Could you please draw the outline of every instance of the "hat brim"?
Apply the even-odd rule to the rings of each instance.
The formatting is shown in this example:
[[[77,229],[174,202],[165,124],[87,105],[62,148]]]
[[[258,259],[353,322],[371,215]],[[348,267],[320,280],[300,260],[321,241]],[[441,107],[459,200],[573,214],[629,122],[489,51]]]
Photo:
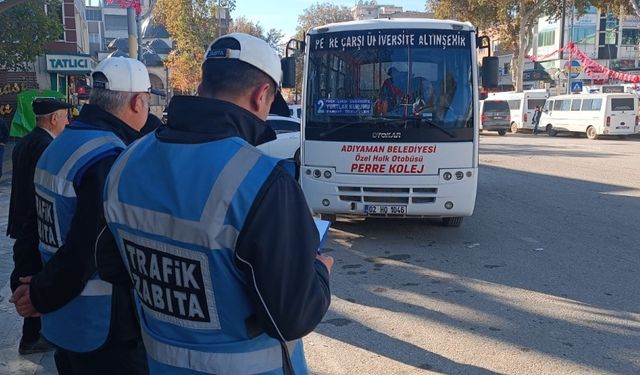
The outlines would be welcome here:
[[[285,117],[289,117],[290,113],[288,105],[282,95],[280,90],[277,90],[276,96],[272,105],[270,109],[269,114],[277,115]]]
[[[166,97],[166,92],[163,90],[154,89],[150,89],[150,93],[153,94],[157,95],[161,97]]]

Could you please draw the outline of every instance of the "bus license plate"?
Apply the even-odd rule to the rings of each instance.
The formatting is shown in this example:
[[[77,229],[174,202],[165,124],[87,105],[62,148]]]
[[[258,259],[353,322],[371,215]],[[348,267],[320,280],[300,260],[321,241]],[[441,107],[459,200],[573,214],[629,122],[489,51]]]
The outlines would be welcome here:
[[[406,205],[366,205],[365,208],[365,213],[369,214],[386,215],[405,215],[407,212]]]

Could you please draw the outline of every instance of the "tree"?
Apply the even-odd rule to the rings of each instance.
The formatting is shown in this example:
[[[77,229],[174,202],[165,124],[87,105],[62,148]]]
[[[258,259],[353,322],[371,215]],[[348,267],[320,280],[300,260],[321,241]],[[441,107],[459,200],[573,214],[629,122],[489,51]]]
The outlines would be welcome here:
[[[632,7],[631,0],[568,0],[564,1],[558,0],[489,0],[480,2],[468,0],[429,0],[426,7],[433,12],[439,18],[448,18],[469,21],[482,30],[499,40],[513,51],[512,66],[512,77],[516,91],[522,91],[522,74],[524,67],[524,54],[531,49],[534,41],[533,29],[539,18],[547,16],[551,21],[559,19],[564,12],[568,12],[573,3],[575,7],[577,16],[583,14],[590,5],[603,9],[608,9],[615,12],[620,10],[629,11]]]
[[[251,21],[244,16],[241,16],[234,19],[231,23],[230,32],[239,32],[252,35],[264,40],[274,49],[280,53],[282,53],[280,44],[284,34],[282,31],[274,28],[270,29],[265,35],[264,29],[260,23]]]
[[[31,63],[35,61],[36,57],[43,54],[46,44],[59,39],[63,31],[60,14],[62,10],[61,0],[29,0],[21,4],[15,6],[0,14],[0,46],[0,70],[26,71],[30,69]]]
[[[229,30],[231,32],[236,32],[245,33],[265,40],[264,30],[260,23],[251,21],[244,16],[240,16],[232,20]]]
[[[304,10],[298,17],[298,23],[296,35],[296,39],[305,40],[305,34],[310,28],[338,22],[351,21],[353,17],[349,8],[345,6],[340,6],[325,2],[317,2]],[[303,56],[298,55],[296,59],[296,85],[295,89],[296,95],[302,91]]]
[[[165,26],[175,43],[176,47],[168,57],[165,63],[170,72],[171,85],[177,90],[184,93],[193,93],[201,78],[201,65],[205,50],[210,43],[218,36],[219,7],[228,7],[230,11],[235,8],[235,0],[220,1],[210,0],[158,0],[154,9],[154,19]]]

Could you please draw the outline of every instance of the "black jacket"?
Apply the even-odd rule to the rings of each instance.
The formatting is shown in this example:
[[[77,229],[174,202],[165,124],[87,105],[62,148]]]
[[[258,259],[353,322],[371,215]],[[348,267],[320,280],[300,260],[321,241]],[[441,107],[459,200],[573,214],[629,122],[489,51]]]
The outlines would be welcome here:
[[[38,235],[35,199],[34,174],[38,159],[53,139],[49,132],[37,126],[33,131],[20,140],[14,147],[12,155],[12,175],[10,204],[7,231],[7,236],[16,240],[13,247],[14,270],[11,276],[11,287],[14,291],[19,284],[18,278],[35,274],[43,268],[38,247],[39,240]]]
[[[118,155],[106,155],[87,168],[80,180],[74,183],[77,199],[76,211],[64,244],[47,263],[41,272],[33,277],[30,288],[31,301],[38,312],[47,313],[64,306],[80,293],[88,281],[96,271],[95,248],[97,239],[106,226],[103,211],[103,191],[107,175],[117,156]],[[130,286],[126,284],[114,284],[110,340],[128,340],[139,336],[139,327],[136,318],[132,293]],[[94,105],[87,104],[83,106],[79,118],[69,127],[77,129],[95,129],[111,131],[125,143],[129,144],[139,137],[139,133],[111,114]]]
[[[290,340],[300,338],[312,331],[325,315],[330,303],[329,275],[325,266],[315,258],[319,244],[319,236],[302,191],[294,178],[287,173],[283,167],[277,166],[270,175],[258,194],[251,208],[244,227],[240,233],[235,250],[237,267],[246,275],[248,285],[256,285],[247,290],[254,307],[255,314],[247,319],[247,329],[253,334],[264,332],[277,339]],[[275,134],[263,121],[244,109],[228,102],[198,97],[185,97],[177,96],[172,98],[168,111],[168,124],[156,130],[155,136],[160,142],[194,144],[203,143],[230,137],[240,137],[254,146],[275,139]],[[123,279],[129,277],[121,264],[121,273],[101,274],[104,279]],[[240,259],[251,264],[253,271],[245,264]],[[109,259],[114,259],[113,255],[103,257]],[[108,245],[104,249],[113,249]]]

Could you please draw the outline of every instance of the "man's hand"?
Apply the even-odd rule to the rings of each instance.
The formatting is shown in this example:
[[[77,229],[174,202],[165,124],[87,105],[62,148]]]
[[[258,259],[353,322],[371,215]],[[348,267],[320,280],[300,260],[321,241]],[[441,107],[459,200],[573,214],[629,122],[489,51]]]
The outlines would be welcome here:
[[[324,264],[327,269],[329,273],[331,273],[332,265],[333,267],[334,259],[330,256],[325,255],[321,254],[317,254],[319,255],[316,255],[316,259],[320,261]]]
[[[31,280],[31,276],[18,278],[22,284],[16,289],[11,298],[10,302],[15,304],[17,313],[24,317],[37,317],[41,315],[33,306],[30,299],[29,284]]]

